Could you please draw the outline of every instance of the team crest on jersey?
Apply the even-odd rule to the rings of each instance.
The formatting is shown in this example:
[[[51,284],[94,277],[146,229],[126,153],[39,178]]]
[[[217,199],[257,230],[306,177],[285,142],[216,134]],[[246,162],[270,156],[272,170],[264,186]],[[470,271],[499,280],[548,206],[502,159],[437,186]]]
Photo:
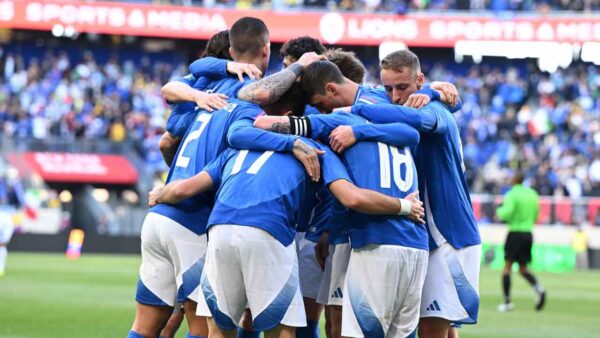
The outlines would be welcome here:
[[[223,109],[228,112],[230,112],[230,113],[234,111],[238,104],[234,103],[228,103]]]

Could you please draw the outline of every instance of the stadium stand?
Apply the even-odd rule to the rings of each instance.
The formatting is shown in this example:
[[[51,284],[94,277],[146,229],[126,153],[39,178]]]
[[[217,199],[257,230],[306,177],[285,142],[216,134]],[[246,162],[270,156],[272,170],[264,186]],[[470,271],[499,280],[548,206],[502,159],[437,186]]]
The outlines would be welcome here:
[[[600,127],[598,120],[600,105],[600,75],[596,67],[582,64],[551,74],[540,72],[524,62],[515,67],[500,67],[489,63],[464,65],[435,63],[424,57],[424,70],[429,79],[449,81],[458,85],[465,106],[458,117],[461,129],[469,182],[472,193],[503,193],[514,168],[524,169],[535,178],[533,184],[542,195],[593,196],[600,194],[600,154],[596,149],[594,135]],[[3,136],[19,139],[103,139],[118,143],[129,140],[153,173],[166,171],[157,145],[170,109],[160,96],[160,87],[170,79],[185,73],[185,64],[181,62],[174,65],[163,56],[151,54],[139,55],[107,55],[100,57],[89,49],[78,57],[67,43],[62,49],[47,53],[42,60],[21,53],[6,52],[0,60],[3,81],[0,87],[0,118]],[[370,67],[368,81],[377,85],[377,73]],[[377,60],[361,57],[369,65],[377,65]]]
[[[445,0],[331,0],[242,0],[235,1],[231,0],[129,0],[129,2],[191,6],[218,7],[229,7],[243,9],[252,7],[282,9],[304,8],[353,11],[364,11],[391,12],[402,14],[408,11],[442,10],[475,11],[485,10],[494,11],[535,11],[539,12],[558,11],[591,11],[600,9],[600,0],[578,0],[574,1],[562,0]]]

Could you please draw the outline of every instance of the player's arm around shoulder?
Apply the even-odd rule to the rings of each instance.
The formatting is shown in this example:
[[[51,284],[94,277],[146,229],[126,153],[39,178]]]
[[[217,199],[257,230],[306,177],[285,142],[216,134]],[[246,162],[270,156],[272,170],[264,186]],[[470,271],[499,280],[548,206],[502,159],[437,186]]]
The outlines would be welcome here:
[[[391,197],[372,190],[360,188],[349,181],[341,179],[330,184],[329,188],[333,195],[347,208],[363,213],[373,215],[399,215],[406,216],[416,222],[424,224],[424,214],[423,203],[418,200],[418,191],[408,195],[406,199]]]
[[[210,175],[205,170],[190,178],[174,181],[163,186],[154,188],[149,194],[149,206],[152,207],[158,204],[176,204],[188,198],[209,190],[213,188],[213,181]]]

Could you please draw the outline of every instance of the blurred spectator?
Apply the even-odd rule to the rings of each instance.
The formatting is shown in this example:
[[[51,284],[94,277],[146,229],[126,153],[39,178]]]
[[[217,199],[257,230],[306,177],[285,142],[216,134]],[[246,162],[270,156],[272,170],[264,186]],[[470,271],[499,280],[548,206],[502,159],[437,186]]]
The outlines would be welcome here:
[[[113,0],[111,1],[143,2],[162,5],[166,4],[187,6],[224,7],[232,7],[240,9],[245,9],[253,7],[264,8],[297,8],[301,7],[353,11],[372,11],[391,12],[401,14],[411,11],[438,10],[467,10],[478,11],[482,10],[497,11],[534,11],[547,12],[552,10],[559,11],[590,11],[600,9],[600,0],[236,0]]]
[[[461,131],[467,180],[473,193],[501,194],[509,188],[506,183],[516,170],[525,171],[530,183],[541,195],[576,196],[600,196],[600,71],[593,65],[577,64],[552,74],[543,73],[535,68],[502,68],[483,63],[465,69],[464,65],[431,63],[424,57],[422,61],[424,71],[429,79],[453,82],[458,86],[463,102],[463,110],[455,115]],[[15,138],[36,138],[59,137],[66,140],[87,139],[107,139],[116,142],[131,142],[152,171],[162,173],[166,170],[158,150],[158,141],[170,109],[160,95],[160,87],[171,78],[186,73],[185,65],[172,65],[157,59],[141,58],[137,63],[113,57],[99,64],[92,53],[86,52],[78,63],[70,59],[65,52],[49,53],[41,59],[24,60],[22,55],[7,53],[0,63],[0,130],[4,136]],[[7,178],[0,178],[0,202],[15,204],[20,187],[7,184]],[[368,58],[362,58],[367,67],[366,83],[376,84],[378,80],[378,60],[366,50],[362,50]]]

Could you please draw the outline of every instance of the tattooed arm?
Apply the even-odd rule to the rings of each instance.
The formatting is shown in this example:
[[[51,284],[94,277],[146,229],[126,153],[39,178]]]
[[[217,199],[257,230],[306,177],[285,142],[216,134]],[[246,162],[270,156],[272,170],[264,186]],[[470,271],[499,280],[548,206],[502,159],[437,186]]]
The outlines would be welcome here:
[[[313,62],[324,58],[324,56],[320,56],[313,52],[306,53],[295,63],[286,68],[286,69],[243,87],[238,94],[238,98],[244,100],[263,105],[271,104],[277,101],[296,81],[301,75],[304,68]]]

